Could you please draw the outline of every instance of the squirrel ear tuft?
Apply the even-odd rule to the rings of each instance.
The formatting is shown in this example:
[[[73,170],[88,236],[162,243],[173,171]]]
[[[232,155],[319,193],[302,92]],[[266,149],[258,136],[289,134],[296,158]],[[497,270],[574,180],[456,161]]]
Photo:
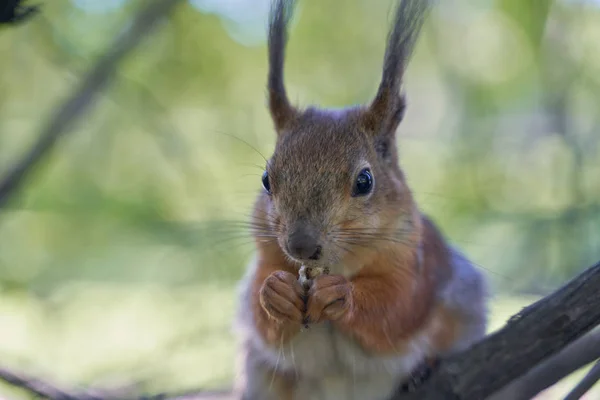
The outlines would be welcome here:
[[[398,126],[404,117],[406,106],[406,98],[404,94],[380,89],[380,90],[371,104],[367,109],[363,117],[363,125],[366,130],[376,136],[385,136],[394,135]]]
[[[399,0],[394,19],[394,25],[388,36],[384,59],[382,78],[375,98],[367,110],[365,118],[365,128],[375,135],[393,135],[398,125],[402,120],[406,106],[405,95],[400,93],[400,88],[405,72],[432,0]]]
[[[269,109],[277,132],[280,133],[290,122],[297,115],[297,111],[290,103],[288,99],[284,83],[284,69],[285,49],[287,41],[287,27],[289,22],[292,17],[295,6],[295,0],[273,0],[270,11],[268,35],[268,51],[269,63],[268,86]]]

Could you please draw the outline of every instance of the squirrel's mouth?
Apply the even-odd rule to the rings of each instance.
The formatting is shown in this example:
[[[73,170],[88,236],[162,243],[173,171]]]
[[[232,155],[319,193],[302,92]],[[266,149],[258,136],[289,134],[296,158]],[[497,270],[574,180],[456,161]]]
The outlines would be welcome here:
[[[299,268],[302,266],[305,266],[311,268],[326,268],[332,263],[328,256],[330,252],[326,252],[322,245],[318,245],[315,249],[312,255],[308,256],[301,257],[297,256],[298,252],[290,251],[289,247],[284,242],[283,246],[280,242],[280,248],[283,253],[288,260],[293,263]],[[306,255],[306,252],[301,255]]]
[[[312,258],[314,259],[306,258],[302,258],[296,257],[287,250],[284,246],[280,246],[282,251],[285,255],[287,259],[295,264],[299,267],[303,265],[310,267],[324,267],[327,262],[322,256],[318,258]]]

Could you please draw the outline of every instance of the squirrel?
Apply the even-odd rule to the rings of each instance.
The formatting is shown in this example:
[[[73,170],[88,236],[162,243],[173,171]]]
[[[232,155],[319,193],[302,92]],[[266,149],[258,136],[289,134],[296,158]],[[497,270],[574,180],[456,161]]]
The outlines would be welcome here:
[[[488,288],[486,278],[458,248],[448,242],[432,220],[418,208],[398,161],[396,131],[405,114],[406,97],[401,85],[406,67],[429,8],[429,0],[400,0],[396,7],[394,22],[387,39],[381,81],[371,104],[335,109],[312,107],[300,109],[289,102],[284,83],[284,57],[289,24],[295,5],[295,0],[272,0],[268,27],[268,106],[276,135],[275,148],[262,175],[262,189],[257,197],[251,218],[252,234],[255,240],[255,255],[240,282],[236,326],[240,344],[239,373],[235,391],[241,400],[387,400],[406,387],[411,378],[422,376],[444,356],[471,346],[485,335],[488,322]],[[300,282],[299,270],[304,267],[329,271],[310,278],[307,290]]]

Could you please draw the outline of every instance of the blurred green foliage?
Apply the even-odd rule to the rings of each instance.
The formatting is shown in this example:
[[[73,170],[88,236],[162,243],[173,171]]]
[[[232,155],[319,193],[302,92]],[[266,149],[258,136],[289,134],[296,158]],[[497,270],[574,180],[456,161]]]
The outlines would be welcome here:
[[[233,289],[253,251],[251,239],[241,226],[248,216],[274,137],[265,104],[266,52],[263,36],[267,1],[200,1],[186,3],[122,65],[115,80],[74,133],[64,138],[14,203],[0,213],[0,360],[31,370],[34,365],[66,382],[140,382],[153,390],[226,384],[231,380],[234,351],[229,326],[235,302]],[[455,0],[438,4],[427,24],[406,77],[409,112],[398,133],[402,164],[422,209],[435,219],[447,236],[483,268],[505,300],[525,293],[544,294],[600,258],[600,39],[600,2],[533,0]],[[80,1],[56,0],[44,4],[42,13],[24,26],[0,30],[0,175],[34,142],[39,129],[139,6],[142,0]],[[315,1],[303,0],[299,5],[288,48],[286,79],[291,98],[299,105],[318,104],[335,107],[370,101],[378,82],[392,0]],[[517,311],[501,302],[495,309]],[[499,324],[507,312],[494,314]]]

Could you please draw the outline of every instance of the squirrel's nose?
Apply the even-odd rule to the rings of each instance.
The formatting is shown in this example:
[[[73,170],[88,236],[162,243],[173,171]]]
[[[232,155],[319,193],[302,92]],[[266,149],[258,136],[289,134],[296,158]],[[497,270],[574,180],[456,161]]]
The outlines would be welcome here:
[[[291,256],[299,260],[318,260],[321,256],[322,248],[315,237],[302,230],[299,230],[294,232],[288,237],[287,246],[288,251]]]

